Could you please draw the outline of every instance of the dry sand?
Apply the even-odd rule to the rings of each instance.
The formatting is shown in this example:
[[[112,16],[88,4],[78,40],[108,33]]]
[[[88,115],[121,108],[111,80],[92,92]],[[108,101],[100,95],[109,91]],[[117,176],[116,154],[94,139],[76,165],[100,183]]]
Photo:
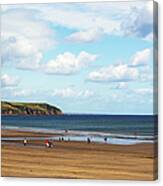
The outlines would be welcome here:
[[[153,166],[157,161],[154,152],[154,144],[121,145],[102,144],[94,143],[88,144],[84,142],[71,142],[67,141],[61,142],[57,141],[53,148],[45,148],[44,141],[31,141],[25,147],[21,141],[10,142],[6,142],[2,141],[2,175],[7,177],[11,176],[22,177],[42,177],[65,178],[72,178],[95,179],[117,179],[140,180],[153,180],[157,178],[157,166]],[[4,132],[2,130],[3,137],[16,136],[40,136],[41,134],[16,131]]]

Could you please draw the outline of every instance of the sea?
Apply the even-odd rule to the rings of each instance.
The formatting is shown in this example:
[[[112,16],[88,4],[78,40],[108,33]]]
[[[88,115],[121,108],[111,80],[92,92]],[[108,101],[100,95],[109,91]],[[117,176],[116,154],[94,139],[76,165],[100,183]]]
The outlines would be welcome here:
[[[157,141],[157,127],[158,129],[157,122],[158,118],[157,115],[113,115],[79,114],[63,114],[65,115],[53,116],[22,116],[24,115],[16,116],[1,116],[1,129],[14,129],[22,131],[35,131],[42,132],[57,133],[59,136],[49,137],[55,140],[60,140],[62,136],[63,140],[79,141],[87,141],[89,137],[92,142],[114,144],[120,144],[125,145],[141,143],[153,143]],[[20,137],[14,140],[22,140]],[[37,139],[37,137],[33,137],[33,139]]]

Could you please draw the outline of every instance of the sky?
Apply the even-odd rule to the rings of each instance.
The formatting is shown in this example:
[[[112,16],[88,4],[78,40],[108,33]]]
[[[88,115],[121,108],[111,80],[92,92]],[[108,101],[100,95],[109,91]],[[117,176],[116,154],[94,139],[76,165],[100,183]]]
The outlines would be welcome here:
[[[153,1],[134,1],[132,2],[116,2],[94,3],[67,3],[39,4],[5,5],[1,6],[2,13],[1,20],[1,43],[2,48],[1,53],[1,94],[2,100],[10,101],[33,102],[45,102],[60,107],[64,113],[124,114],[153,114],[153,9]]]

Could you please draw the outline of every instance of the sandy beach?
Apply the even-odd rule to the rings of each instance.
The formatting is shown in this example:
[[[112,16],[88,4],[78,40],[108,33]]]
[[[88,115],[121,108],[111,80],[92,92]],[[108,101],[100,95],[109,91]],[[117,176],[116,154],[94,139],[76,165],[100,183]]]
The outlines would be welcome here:
[[[23,141],[2,141],[2,176],[9,177],[9,176],[24,177],[41,177],[64,178],[96,179],[111,179],[144,180],[153,180],[157,178],[156,171],[157,173],[156,167],[154,167],[154,164],[157,160],[154,153],[154,144],[117,145],[94,143],[87,144],[86,142],[58,141],[54,141],[54,148],[45,148],[44,141],[42,140],[32,140],[28,142],[27,146],[23,146]],[[2,137],[47,137],[53,134],[27,132],[23,132],[12,130],[2,130]]]

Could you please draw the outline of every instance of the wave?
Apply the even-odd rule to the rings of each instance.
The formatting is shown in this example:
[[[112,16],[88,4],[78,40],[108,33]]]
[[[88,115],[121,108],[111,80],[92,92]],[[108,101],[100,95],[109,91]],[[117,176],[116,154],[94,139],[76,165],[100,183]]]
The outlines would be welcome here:
[[[2,129],[13,130],[23,131],[34,132],[44,133],[55,134],[55,135],[55,136],[48,137],[48,139],[56,140],[60,140],[61,137],[68,141],[87,141],[88,137],[92,142],[102,143],[113,144],[128,144],[147,143],[152,143],[157,141],[157,136],[142,136],[138,135],[122,134],[113,133],[101,132],[83,131],[63,130],[55,130],[39,128],[34,128],[20,127],[2,126]],[[42,140],[47,139],[47,137],[28,137],[28,140]],[[22,140],[25,138],[19,137],[16,138],[2,138],[2,140]],[[57,137],[56,134],[57,134],[58,134]]]

